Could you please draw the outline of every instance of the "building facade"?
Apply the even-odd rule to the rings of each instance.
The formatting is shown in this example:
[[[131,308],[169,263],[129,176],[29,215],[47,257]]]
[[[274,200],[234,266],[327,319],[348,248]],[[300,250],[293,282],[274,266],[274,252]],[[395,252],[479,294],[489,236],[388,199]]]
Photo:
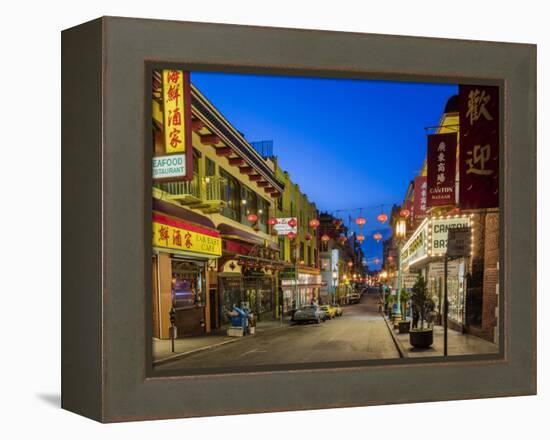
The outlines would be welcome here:
[[[456,227],[464,227],[470,230],[472,236],[471,255],[453,259],[448,263],[447,284],[449,307],[448,323],[451,328],[480,337],[494,343],[498,342],[499,328],[498,316],[499,300],[499,208],[459,210],[458,188],[455,201],[447,206],[428,208],[425,213],[413,212],[407,223],[408,229],[407,237],[401,251],[402,287],[411,288],[419,273],[426,279],[430,296],[434,302],[438,318],[438,322],[442,322],[445,281],[443,255],[446,250],[446,240],[448,229]],[[457,133],[457,138],[460,131],[457,96],[449,98],[436,133]],[[403,208],[420,205],[414,200],[421,195],[420,189],[414,186],[422,180],[415,179],[408,188],[403,204]],[[427,173],[427,164],[425,160],[420,176],[425,177]],[[457,165],[455,184],[457,188],[460,184]]]
[[[169,338],[170,310],[174,307],[179,336],[204,334],[223,329],[228,322],[227,312],[235,305],[247,307],[261,320],[276,318],[278,275],[284,265],[279,256],[279,244],[277,238],[270,234],[268,219],[284,189],[284,184],[276,176],[272,167],[196,88],[191,86],[192,115],[193,177],[187,181],[154,183],[153,192],[153,298],[153,336],[162,339]],[[155,71],[153,89],[153,147],[155,152],[163,152],[163,105],[158,92],[162,79]]]

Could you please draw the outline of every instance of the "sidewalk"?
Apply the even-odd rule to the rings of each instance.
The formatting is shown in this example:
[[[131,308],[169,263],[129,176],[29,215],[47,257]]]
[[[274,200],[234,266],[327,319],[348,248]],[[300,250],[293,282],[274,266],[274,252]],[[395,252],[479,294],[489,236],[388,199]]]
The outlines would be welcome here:
[[[162,340],[153,338],[153,364],[157,365],[179,359],[186,356],[202,351],[207,350],[235,342],[262,335],[268,333],[289,328],[290,324],[290,319],[285,319],[282,324],[279,320],[269,320],[257,322],[255,333],[253,336],[249,335],[241,337],[229,337],[225,334],[214,334],[202,336],[197,336],[183,337],[175,340],[175,352],[171,352],[171,340]]]
[[[404,358],[413,358],[424,357],[443,356],[444,348],[444,333],[443,326],[434,325],[433,343],[431,347],[426,349],[421,349],[412,347],[409,342],[409,333],[400,334],[398,329],[393,329],[391,323],[385,315],[384,318],[390,329],[396,345]],[[482,354],[498,354],[498,346],[490,342],[475,336],[458,332],[454,330],[448,329],[448,356]]]

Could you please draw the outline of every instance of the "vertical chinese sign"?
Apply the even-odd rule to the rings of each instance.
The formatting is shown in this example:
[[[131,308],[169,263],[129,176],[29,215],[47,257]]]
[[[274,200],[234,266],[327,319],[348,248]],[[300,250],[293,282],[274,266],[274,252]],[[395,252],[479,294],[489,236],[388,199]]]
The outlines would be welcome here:
[[[157,138],[163,143],[162,154],[156,154],[153,158],[153,180],[160,181],[190,180],[193,176],[192,163],[191,112],[190,86],[189,73],[180,70],[162,69],[160,97],[162,113],[162,135]],[[153,115],[155,115],[155,102],[153,102]],[[155,97],[155,90],[152,95]],[[155,151],[160,150],[155,147]]]
[[[459,169],[460,182],[459,195],[459,204],[462,209],[478,209],[499,207],[499,88],[494,86],[459,85],[460,148]]]
[[[457,149],[457,133],[446,133],[443,134],[428,135],[427,165],[427,206],[432,207],[450,205],[455,204],[456,157]]]
[[[413,207],[413,215],[414,221],[424,218],[426,216],[427,202],[427,176],[417,176],[414,178]]]

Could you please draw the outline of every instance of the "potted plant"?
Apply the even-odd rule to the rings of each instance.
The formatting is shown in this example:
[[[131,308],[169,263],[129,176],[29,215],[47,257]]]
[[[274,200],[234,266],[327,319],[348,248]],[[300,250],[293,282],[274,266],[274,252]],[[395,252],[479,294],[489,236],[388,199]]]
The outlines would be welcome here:
[[[388,294],[386,297],[386,301],[388,313],[388,318],[391,319],[393,312],[393,304],[395,303],[396,299],[395,295],[393,294]]]
[[[433,343],[433,329],[429,328],[424,329],[424,323],[430,306],[431,300],[428,296],[428,292],[426,282],[420,274],[412,289],[412,293],[411,298],[413,306],[413,310],[418,314],[418,318],[420,321],[420,328],[418,328],[414,325],[410,330],[410,343],[413,347],[420,348],[429,348]],[[413,318],[413,324],[415,323]]]
[[[398,323],[399,333],[408,333],[410,329],[411,321],[407,320],[408,304],[409,299],[410,301],[411,295],[407,289],[403,288],[400,294],[401,312],[403,320]]]

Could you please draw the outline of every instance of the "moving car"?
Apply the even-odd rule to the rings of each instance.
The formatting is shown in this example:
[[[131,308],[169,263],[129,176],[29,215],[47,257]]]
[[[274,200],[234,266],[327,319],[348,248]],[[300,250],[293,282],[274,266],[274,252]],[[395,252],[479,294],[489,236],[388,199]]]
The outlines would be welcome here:
[[[321,310],[323,310],[329,319],[331,319],[337,316],[337,312],[336,308],[332,305],[328,304],[325,304],[320,306]]]
[[[299,308],[295,311],[292,320],[294,322],[314,322],[319,323],[327,319],[327,314],[319,307],[315,305],[307,305]]]
[[[361,295],[357,292],[352,292],[348,297],[348,302],[351,304],[355,304],[360,302]]]

